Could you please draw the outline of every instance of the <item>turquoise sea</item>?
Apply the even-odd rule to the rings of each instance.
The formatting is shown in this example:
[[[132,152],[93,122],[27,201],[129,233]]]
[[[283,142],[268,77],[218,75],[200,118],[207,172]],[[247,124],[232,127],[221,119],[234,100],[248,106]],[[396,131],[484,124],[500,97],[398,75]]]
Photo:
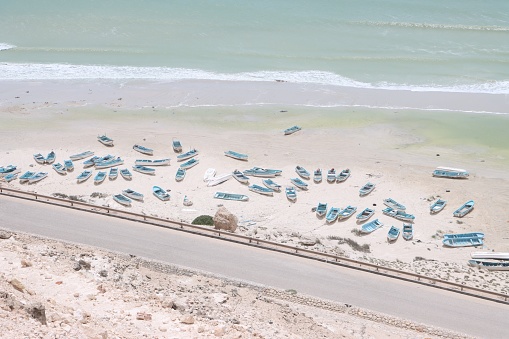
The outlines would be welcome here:
[[[509,93],[509,1],[439,0],[418,1],[408,0],[341,0],[293,1],[269,0],[248,1],[238,0],[107,0],[26,0],[20,1],[0,0],[1,25],[0,34],[0,79],[154,79],[158,80],[209,79],[241,81],[267,81],[282,80],[299,83],[311,83],[366,88],[407,89],[417,91],[492,93]]]

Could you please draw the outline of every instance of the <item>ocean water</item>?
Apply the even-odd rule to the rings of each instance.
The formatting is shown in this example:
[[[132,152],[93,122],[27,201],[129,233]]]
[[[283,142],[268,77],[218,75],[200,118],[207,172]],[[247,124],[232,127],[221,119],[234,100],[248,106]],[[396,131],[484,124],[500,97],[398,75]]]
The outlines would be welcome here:
[[[509,1],[439,0],[418,1],[408,0],[316,0],[269,0],[248,1],[238,0],[111,0],[107,1],[31,0],[18,1],[0,0],[1,25],[0,34],[0,79],[154,79],[159,80],[208,79],[242,81],[267,81],[282,80],[298,83],[312,83],[363,88],[405,89],[416,91],[468,92],[477,93],[509,93]]]

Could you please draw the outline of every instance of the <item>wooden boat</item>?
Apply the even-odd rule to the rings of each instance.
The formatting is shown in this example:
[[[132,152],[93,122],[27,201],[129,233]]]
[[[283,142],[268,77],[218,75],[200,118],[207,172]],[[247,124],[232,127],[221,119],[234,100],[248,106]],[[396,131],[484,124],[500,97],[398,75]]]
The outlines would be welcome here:
[[[19,178],[20,183],[24,183],[29,181],[29,178],[33,176],[36,173],[34,172],[29,171],[25,172],[23,175],[22,174]]]
[[[133,147],[133,149],[143,154],[149,155],[153,155],[153,149],[148,148],[141,145],[135,144]]]
[[[469,260],[468,263],[471,266],[477,267],[488,270],[493,271],[508,271],[509,269],[509,262],[493,262],[474,260]]]
[[[232,175],[235,179],[241,183],[246,184],[249,182],[249,178],[240,171],[236,169],[232,172]]]
[[[144,197],[144,195],[129,188],[127,189],[122,191],[122,194],[134,200],[143,201]]]
[[[248,201],[248,196],[240,194],[234,194],[221,192],[217,192],[214,194],[214,198],[219,199],[229,200],[238,201]]]
[[[336,180],[336,182],[343,182],[347,180],[351,173],[349,168],[343,170],[337,175]]]
[[[327,182],[331,183],[335,183],[336,181],[336,172],[334,168],[331,168],[327,173]]]
[[[199,163],[199,160],[197,159],[193,158],[181,164],[180,167],[180,168],[184,169],[188,169],[193,167]]]
[[[327,211],[327,203],[318,203],[318,206],[316,208],[316,213],[317,217],[321,217],[325,216],[325,215]]]
[[[158,186],[153,186],[153,194],[158,198],[163,201],[167,201],[170,200],[170,194],[167,193],[167,191]]]
[[[105,135],[102,135],[97,137],[98,141],[105,145],[106,146],[113,146],[113,139],[110,138]]]
[[[175,180],[179,182],[183,180],[184,180],[186,173],[186,169],[180,168],[178,168],[175,176]]]
[[[230,173],[226,173],[214,177],[207,182],[207,186],[211,187],[214,186],[218,185],[232,178],[232,174]]]
[[[203,181],[206,182],[213,178],[215,175],[216,174],[216,170],[213,168],[208,168],[205,172]]]
[[[374,190],[375,186],[375,184],[368,182],[359,190],[359,194],[360,196],[364,196],[370,193]]]
[[[474,208],[474,202],[473,200],[469,200],[460,207],[455,211],[454,210],[453,216],[458,217],[463,217],[467,214],[471,212]]]
[[[193,149],[185,153],[181,154],[177,156],[177,161],[183,161],[192,158],[200,153],[199,152],[199,151],[195,149]]]
[[[367,234],[372,232],[383,226],[383,223],[381,222],[377,219],[374,220],[369,222],[362,225],[361,228],[361,233]]]
[[[94,155],[94,152],[90,151],[86,151],[81,153],[72,155],[70,157],[71,160],[80,160],[91,156]]]
[[[176,139],[173,139],[172,144],[172,145],[174,152],[179,153],[182,151],[182,146],[180,141]]]
[[[64,160],[64,166],[66,171],[73,171],[74,169],[74,165],[72,161],[73,160]]]
[[[392,225],[388,232],[387,237],[388,242],[392,242],[396,240],[399,236],[400,232],[400,229]]]
[[[3,179],[8,183],[13,180],[17,178],[19,172],[12,172],[14,173],[10,173],[4,176]]]
[[[357,214],[356,219],[359,221],[363,221],[368,220],[373,214],[374,216],[375,210],[369,208],[365,208],[361,213]]]
[[[111,168],[108,174],[109,180],[115,180],[118,176],[118,168]]]
[[[148,159],[139,159],[135,160],[135,165],[146,166],[166,166],[170,165],[170,158],[167,158],[163,159],[154,160]]]
[[[62,164],[58,163],[52,165],[53,169],[58,173],[62,175],[66,175],[67,173],[66,169]]]
[[[126,180],[130,180],[132,179],[132,175],[130,171],[126,168],[122,169],[120,171],[121,176]]]
[[[382,210],[383,214],[390,216],[399,220],[412,222],[415,218],[415,216],[411,214],[404,212],[405,211],[396,210],[390,207],[388,207]]]
[[[289,135],[301,130],[301,127],[300,127],[296,125],[294,126],[293,126],[284,130],[284,135]]]
[[[236,152],[230,150],[224,152],[225,156],[226,156],[239,160],[246,161],[248,160],[248,156],[249,155]]]
[[[120,157],[116,157],[118,158],[110,160],[97,162],[95,164],[95,168],[98,169],[103,169],[118,166],[123,164],[124,162]]]
[[[473,237],[469,237],[471,238],[443,238],[442,242],[444,246],[453,247],[460,247],[475,246],[479,246],[483,245],[483,238]]]
[[[39,172],[35,174],[28,179],[29,183],[35,183],[40,181],[48,176],[48,173],[46,172]]]
[[[186,206],[191,206],[193,203],[188,197],[186,194],[183,199],[183,205]]]
[[[45,159],[45,163],[47,164],[51,164],[55,161],[56,157],[56,155],[54,151],[51,151],[47,156]]]
[[[309,179],[310,177],[310,173],[304,168],[300,166],[296,166],[296,168],[295,170],[298,175],[305,179]]]
[[[308,189],[308,184],[304,182],[299,178],[293,178],[289,180],[297,187],[301,189],[306,190]]]
[[[247,176],[254,176],[259,177],[272,178],[277,176],[278,175],[276,171],[274,170],[265,169],[261,168],[254,168],[250,169],[243,171],[243,174]]]
[[[274,191],[272,189],[255,184],[248,186],[248,189],[251,191],[264,195],[273,196]]]
[[[338,217],[339,220],[346,219],[353,215],[356,212],[357,208],[357,207],[352,206],[348,205],[345,209],[340,210]]]
[[[488,259],[505,260],[509,260],[509,252],[475,252],[471,253],[471,258],[474,259]]]
[[[469,233],[448,234],[444,234],[443,238],[445,239],[450,238],[469,238],[473,237],[484,238],[484,233],[480,232],[471,232]]]
[[[434,203],[430,205],[430,213],[435,214],[441,211],[445,206],[447,202],[445,200],[439,199],[434,202]]]
[[[432,176],[436,177],[455,178],[463,179],[464,178],[469,178],[469,174],[467,170],[461,169],[445,167],[437,167],[433,172]]]
[[[384,199],[383,202],[386,206],[390,207],[396,210],[405,210],[406,208],[405,206],[397,202],[391,198],[386,198],[388,199]]]
[[[10,174],[19,173],[20,171],[17,166],[11,165],[9,165],[5,167],[0,167],[0,177],[2,177],[6,176]]]
[[[99,171],[94,178],[94,184],[98,184],[102,183],[105,179],[107,174],[105,171]]]
[[[92,171],[86,170],[85,169],[77,178],[77,182],[80,183],[85,181],[92,175]]]
[[[120,204],[124,205],[125,206],[131,206],[132,200],[125,196],[121,194],[117,194],[113,196],[113,199]]]
[[[336,207],[331,207],[329,211],[327,212],[326,217],[326,221],[329,223],[333,223],[338,217],[340,212],[340,208]]]
[[[33,155],[35,161],[39,164],[43,164],[45,163],[45,159],[43,155],[39,153]]]
[[[281,185],[278,184],[273,181],[272,179],[268,178],[263,180],[262,179],[262,183],[268,188],[274,190],[272,191],[280,192],[281,188]]]
[[[132,167],[134,171],[136,171],[144,174],[155,175],[155,169],[143,166],[138,166],[136,165]]]
[[[413,228],[413,224],[408,223],[404,223],[403,226],[402,237],[406,240],[411,240],[413,237],[414,232]]]
[[[287,199],[291,201],[295,201],[297,198],[297,194],[295,188],[290,186],[285,188],[285,192]]]
[[[322,180],[322,170],[319,168],[315,170],[313,174],[313,181],[316,183],[320,183]]]

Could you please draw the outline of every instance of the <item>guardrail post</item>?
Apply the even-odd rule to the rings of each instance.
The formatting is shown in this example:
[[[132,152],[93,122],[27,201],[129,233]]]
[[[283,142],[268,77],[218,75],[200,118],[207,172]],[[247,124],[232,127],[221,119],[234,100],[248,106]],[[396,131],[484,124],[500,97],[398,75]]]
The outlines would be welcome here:
[[[38,198],[36,194],[35,197],[36,201]]]

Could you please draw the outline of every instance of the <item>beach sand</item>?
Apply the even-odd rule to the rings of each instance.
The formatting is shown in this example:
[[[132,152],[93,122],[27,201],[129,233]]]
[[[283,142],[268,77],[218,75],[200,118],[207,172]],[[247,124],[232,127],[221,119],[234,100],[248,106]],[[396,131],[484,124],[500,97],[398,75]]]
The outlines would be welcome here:
[[[239,217],[239,233],[298,246],[304,238],[318,241],[308,248],[334,253],[462,283],[508,293],[507,274],[502,272],[484,272],[466,266],[472,251],[509,251],[509,184],[508,115],[482,114],[450,111],[383,109],[347,106],[355,104],[352,93],[338,91],[327,94],[322,88],[314,93],[311,86],[281,83],[246,84],[228,87],[225,83],[196,81],[160,83],[138,82],[115,83],[33,81],[29,82],[0,82],[1,123],[0,165],[15,164],[23,171],[49,171],[49,177],[36,184],[20,184],[17,180],[3,186],[50,195],[56,193],[75,196],[89,202],[176,220],[190,222],[199,215],[214,215],[220,204]],[[309,191],[299,191],[296,203],[289,202],[283,192],[270,197],[254,193],[234,179],[214,187],[207,187],[202,177],[208,168],[215,168],[218,175],[256,166],[283,170],[282,176],[274,179],[279,185],[288,186],[298,164],[311,172],[317,168],[342,170],[348,167],[353,174],[346,182],[335,184],[309,182]],[[111,154],[122,157],[130,170],[136,159],[171,158],[171,166],[157,167],[155,177],[133,172],[132,182],[119,177],[95,186],[92,179],[78,185],[75,178],[81,173],[83,160],[75,162],[75,171],[62,177],[48,165],[37,165],[33,159],[35,153],[47,154],[52,150],[56,152],[56,162],[62,162],[71,155],[89,150],[98,155]],[[357,236],[351,231],[360,228],[354,217],[328,225],[311,210],[320,202],[337,207],[356,206],[358,213],[367,207],[376,209],[375,217],[385,223],[383,228],[365,236]],[[385,237],[391,224],[401,228],[402,222],[382,214],[383,199],[390,197],[405,205],[408,212],[416,215],[413,241],[398,240],[390,245]],[[495,103],[488,94],[472,96],[459,93],[446,98],[451,109],[504,112],[506,101],[498,97]],[[181,140],[184,151],[194,148],[199,149],[199,164],[188,171],[184,181],[176,182],[174,178],[179,164],[171,146],[173,138]],[[450,249],[442,246],[442,233],[485,232],[485,247]],[[464,180],[433,178],[431,174],[436,166],[466,168],[471,178]],[[144,203],[134,202],[130,208],[117,204],[112,197],[128,187],[146,195]],[[249,202],[236,202],[213,199],[215,191],[249,195]],[[475,201],[475,209],[462,219],[453,217],[453,211],[471,198]],[[163,203],[152,195],[153,184],[170,190],[171,200]],[[448,201],[446,208],[436,215],[429,215],[429,204],[438,197]],[[426,101],[433,95],[426,93],[413,98],[411,107],[432,105]],[[223,155],[228,150],[248,154],[250,159],[246,163]],[[365,197],[359,197],[359,188],[369,181],[376,184],[376,189]],[[154,149],[154,155],[149,157],[132,150],[135,143]],[[350,239],[361,245],[369,245],[369,254],[355,249],[340,239]],[[106,147],[96,140],[102,133],[114,139],[114,147]],[[302,126],[302,130],[289,136],[283,136],[283,130],[294,125]],[[373,102],[382,102],[384,94],[373,91]],[[193,202],[193,206],[183,206],[182,201],[186,194]],[[251,177],[249,183],[262,185],[262,179]],[[333,101],[336,107],[313,107],[314,103],[324,106]],[[95,192],[106,194],[104,198],[90,197]],[[442,94],[435,94],[436,101],[443,101]],[[347,107],[336,105],[343,100]],[[401,100],[411,100],[411,95]]]

